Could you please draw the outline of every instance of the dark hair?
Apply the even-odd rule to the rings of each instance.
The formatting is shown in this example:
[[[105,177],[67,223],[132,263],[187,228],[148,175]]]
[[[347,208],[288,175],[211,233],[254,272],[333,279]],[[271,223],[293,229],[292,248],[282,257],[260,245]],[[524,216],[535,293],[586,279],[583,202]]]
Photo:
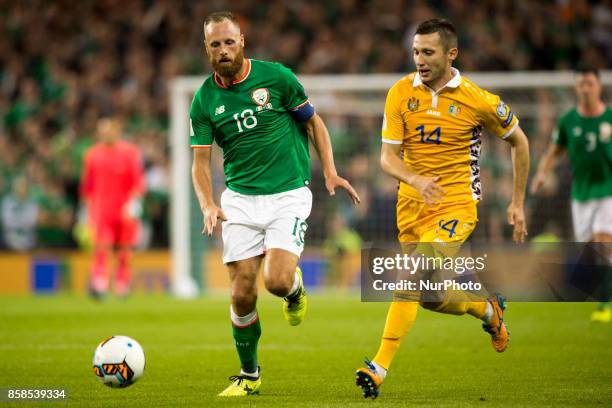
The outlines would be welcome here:
[[[593,74],[596,78],[600,79],[600,74],[598,69],[593,67],[586,66],[582,66],[578,68],[575,70],[576,74],[583,74],[581,75],[588,74]]]
[[[217,11],[219,12],[214,12],[207,16],[204,22],[203,26],[204,28],[211,23],[217,23],[221,22],[225,20],[229,20],[237,26],[239,27],[239,23],[233,13],[228,11]]]
[[[450,21],[443,19],[430,19],[419,24],[416,30],[416,34],[428,34],[439,33],[440,39],[446,50],[458,47],[457,33],[455,27]]]

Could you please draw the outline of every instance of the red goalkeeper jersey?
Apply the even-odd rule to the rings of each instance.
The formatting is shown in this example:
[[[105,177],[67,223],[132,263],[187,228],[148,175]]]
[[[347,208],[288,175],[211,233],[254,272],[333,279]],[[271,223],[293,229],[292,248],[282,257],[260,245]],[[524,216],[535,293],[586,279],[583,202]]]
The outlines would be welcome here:
[[[92,220],[121,220],[124,206],[134,194],[144,192],[144,172],[140,152],[135,145],[125,141],[119,141],[111,145],[99,143],[89,149],[84,160],[84,168],[81,183],[81,194],[87,200],[89,216]]]

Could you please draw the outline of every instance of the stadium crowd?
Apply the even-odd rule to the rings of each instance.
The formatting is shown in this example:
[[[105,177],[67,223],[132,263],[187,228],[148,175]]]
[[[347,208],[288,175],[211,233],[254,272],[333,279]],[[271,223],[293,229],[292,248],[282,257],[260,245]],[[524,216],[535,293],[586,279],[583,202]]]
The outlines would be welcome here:
[[[95,142],[94,130],[98,116],[109,111],[124,119],[128,138],[142,148],[148,192],[145,201],[143,247],[163,247],[168,245],[168,82],[177,75],[202,75],[210,70],[202,51],[202,21],[209,12],[230,7],[239,17],[246,35],[248,56],[282,62],[299,74],[338,73],[386,73],[410,71],[410,40],[416,23],[434,16],[445,16],[459,25],[461,51],[458,68],[469,71],[548,70],[575,68],[578,62],[601,68],[612,66],[612,2],[577,0],[568,1],[494,0],[478,2],[478,8],[468,1],[342,0],[331,2],[317,0],[204,2],[161,0],[116,0],[90,1],[0,0],[0,247],[18,251],[39,248],[68,248],[77,246],[73,229],[79,217],[79,177],[84,151]],[[325,199],[313,212],[309,239],[318,244],[327,239],[328,247],[342,247],[344,241],[355,243],[355,234],[366,240],[394,237],[394,183],[388,178],[376,177],[378,121],[365,121],[350,126],[353,137],[347,138],[331,127],[339,165],[355,183],[366,203],[355,210],[330,209]],[[503,219],[484,229],[486,236],[503,237]],[[506,200],[503,196],[486,207],[481,218],[487,224],[487,214]],[[339,222],[319,223],[330,210],[339,214]],[[483,171],[483,178],[496,178],[495,166]],[[488,150],[494,158],[496,149]]]

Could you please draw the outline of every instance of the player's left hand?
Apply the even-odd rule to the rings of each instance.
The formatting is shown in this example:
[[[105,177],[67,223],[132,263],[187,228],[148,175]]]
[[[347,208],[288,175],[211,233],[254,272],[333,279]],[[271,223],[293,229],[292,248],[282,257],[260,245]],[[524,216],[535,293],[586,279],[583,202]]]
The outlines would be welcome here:
[[[347,180],[337,175],[336,175],[325,178],[325,185],[331,197],[335,195],[335,190],[337,187],[342,188],[346,190],[351,199],[353,204],[357,204],[361,202],[360,197],[351,185]]]
[[[517,243],[521,243],[525,242],[525,239],[528,234],[527,229],[524,212],[524,206],[521,204],[511,203],[508,208],[507,212],[508,216],[508,223],[514,227],[513,232],[513,240]]]

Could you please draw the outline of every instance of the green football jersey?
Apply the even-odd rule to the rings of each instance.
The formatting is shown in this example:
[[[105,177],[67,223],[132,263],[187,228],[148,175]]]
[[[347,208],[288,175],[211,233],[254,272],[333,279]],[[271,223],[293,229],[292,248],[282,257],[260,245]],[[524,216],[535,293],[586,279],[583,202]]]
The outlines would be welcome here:
[[[574,108],[561,117],[553,134],[553,142],[566,148],[568,152],[573,174],[572,187],[572,199],[582,201],[612,196],[612,145],[611,141],[612,127],[612,110],[607,107],[604,113],[597,117],[582,117]]]
[[[252,195],[273,194],[291,190],[310,184],[310,160],[307,134],[303,125],[295,121],[290,112],[309,102],[302,86],[292,72],[281,64],[248,59],[244,59],[248,66],[244,77],[227,87],[220,82],[214,73],[206,80],[194,96],[190,110],[191,128],[191,147],[210,146],[214,140],[223,151],[224,169],[226,186],[236,192]]]

